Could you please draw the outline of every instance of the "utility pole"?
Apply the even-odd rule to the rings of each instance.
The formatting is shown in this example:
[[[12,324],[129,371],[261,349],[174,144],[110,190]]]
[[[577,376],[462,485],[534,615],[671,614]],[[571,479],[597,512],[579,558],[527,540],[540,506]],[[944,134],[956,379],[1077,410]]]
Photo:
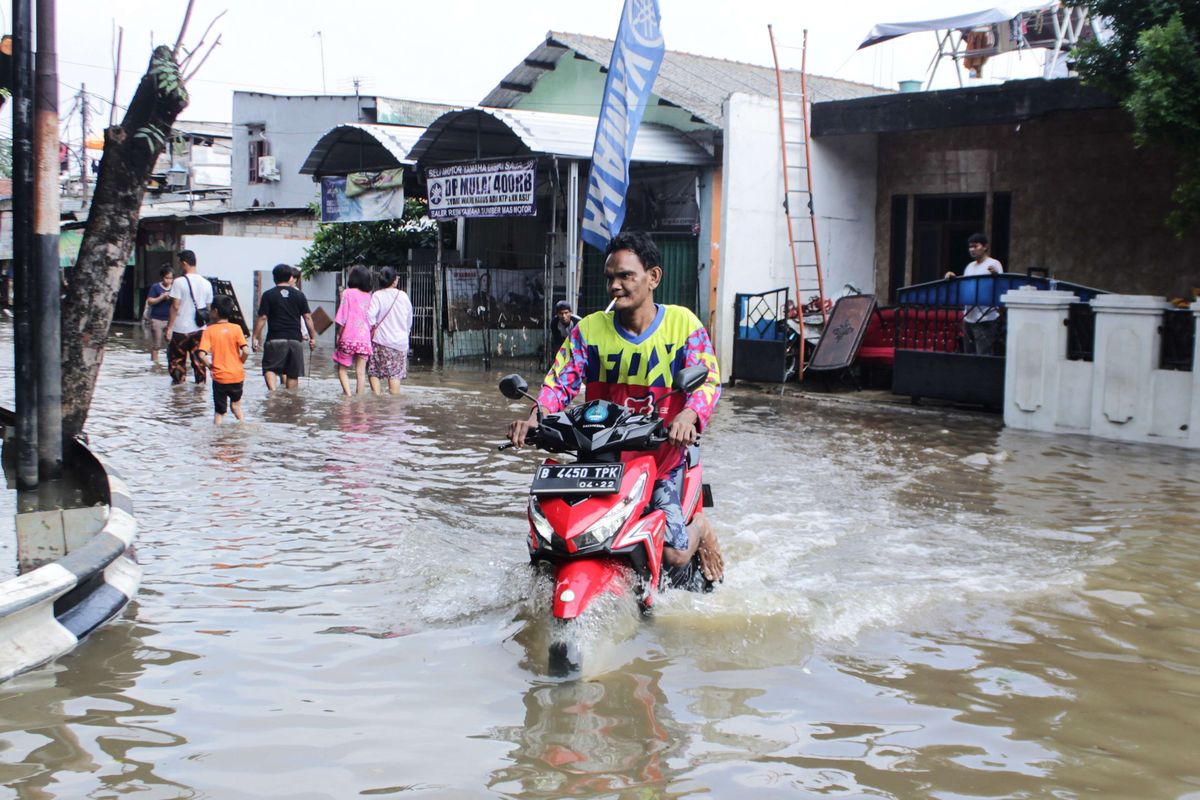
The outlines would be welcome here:
[[[33,305],[37,315],[37,447],[39,479],[43,481],[61,477],[63,456],[62,435],[62,362],[61,303],[62,287],[59,262],[60,206],[60,150],[55,0],[37,0],[34,111],[35,180],[34,193],[34,248],[37,266],[36,299]]]
[[[85,209],[87,205],[89,196],[89,160],[87,154],[87,140],[89,133],[89,98],[86,88],[86,84],[81,84],[80,92],[78,96],[81,116],[82,138],[80,150],[82,196],[82,202]]]
[[[17,422],[17,483],[20,490],[34,489],[38,485],[36,336],[33,310],[36,275],[33,242],[33,93],[32,0],[13,0],[13,49],[14,65],[13,114],[14,242],[14,313],[15,399]]]
[[[319,41],[322,79],[322,93],[327,95],[326,78],[323,40],[323,32],[319,30],[315,34]]]

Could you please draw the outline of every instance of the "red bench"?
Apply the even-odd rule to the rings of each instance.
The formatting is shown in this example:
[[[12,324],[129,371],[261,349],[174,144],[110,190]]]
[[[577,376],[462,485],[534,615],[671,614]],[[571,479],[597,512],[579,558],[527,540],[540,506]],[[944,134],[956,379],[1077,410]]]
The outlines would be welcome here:
[[[876,308],[865,330],[857,361],[862,365],[876,367],[891,367],[894,363],[895,349],[943,352],[958,352],[962,327],[963,311],[959,309],[923,309],[900,307]]]
[[[896,308],[876,308],[867,325],[857,357],[858,363],[867,366],[891,367],[894,363],[895,341],[895,318]]]
[[[897,336],[896,347],[900,349],[941,352],[960,352],[959,341],[962,331],[964,313],[962,309],[926,309],[898,307],[896,319]]]

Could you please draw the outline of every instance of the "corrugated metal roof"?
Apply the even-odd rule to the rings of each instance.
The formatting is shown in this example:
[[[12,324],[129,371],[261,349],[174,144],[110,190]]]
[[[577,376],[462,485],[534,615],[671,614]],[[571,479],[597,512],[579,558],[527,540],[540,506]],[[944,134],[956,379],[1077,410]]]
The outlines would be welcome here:
[[[233,123],[223,122],[180,120],[176,120],[172,127],[173,133],[189,134],[214,138],[232,138],[233,132]]]
[[[479,108],[448,112],[433,123],[410,151],[410,158],[417,160],[455,161],[483,157],[512,156],[535,154],[555,155],[570,158],[591,159],[597,123],[597,117],[515,109]],[[634,162],[665,164],[705,165],[713,163],[713,157],[701,146],[676,129],[654,124],[642,124],[639,129],[632,156]]]
[[[720,127],[724,125],[723,104],[731,94],[738,92],[774,97],[776,93],[774,68],[667,50],[652,90],[656,95],[687,110],[701,121]],[[545,41],[504,78],[482,101],[482,105],[503,108],[513,107],[528,92],[515,87],[531,87],[564,55],[574,52],[605,67],[611,60],[613,40],[598,37],[551,31]],[[890,90],[853,82],[810,74],[807,78],[809,99],[813,102],[856,98],[889,93]],[[800,89],[800,72],[784,71],[784,91],[799,93]]]
[[[339,125],[324,134],[311,151],[300,170],[300,174],[321,175],[338,175],[361,171],[377,171],[414,163],[415,159],[410,157],[410,151],[426,129],[422,127],[353,123]]]

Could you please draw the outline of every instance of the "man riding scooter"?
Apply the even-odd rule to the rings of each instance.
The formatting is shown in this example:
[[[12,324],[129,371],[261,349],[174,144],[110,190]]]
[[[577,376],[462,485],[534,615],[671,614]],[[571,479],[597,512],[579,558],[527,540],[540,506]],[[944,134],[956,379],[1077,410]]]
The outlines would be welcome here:
[[[561,347],[537,397],[538,406],[547,414],[562,411],[585,384],[587,400],[604,399],[645,414],[656,407],[667,428],[667,441],[656,453],[657,476],[649,508],[663,510],[668,525],[663,560],[667,567],[685,568],[697,552],[704,577],[713,582],[723,579],[723,561],[715,531],[701,512],[696,514],[691,525],[685,525],[679,486],[685,463],[685,447],[695,444],[711,416],[721,392],[717,360],[706,329],[693,313],[684,307],[655,304],[653,294],[663,277],[660,252],[647,233],[626,232],[612,239],[606,248],[605,277],[614,312],[594,312],[579,322]],[[686,396],[671,391],[673,373],[697,364],[708,368],[708,379],[699,389]],[[524,446],[528,432],[537,426],[536,408],[529,418],[512,422],[508,437],[515,447]]]

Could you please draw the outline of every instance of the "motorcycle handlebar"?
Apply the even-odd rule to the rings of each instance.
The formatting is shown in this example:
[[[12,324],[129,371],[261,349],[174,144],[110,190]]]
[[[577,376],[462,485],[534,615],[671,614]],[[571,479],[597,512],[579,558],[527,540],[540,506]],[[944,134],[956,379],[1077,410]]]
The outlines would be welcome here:
[[[669,440],[665,433],[660,435],[648,437],[648,443],[656,447],[666,443]],[[526,445],[533,447],[538,447],[537,428],[530,430],[527,434]],[[511,441],[502,444],[497,447],[497,451],[503,451],[515,447]],[[697,445],[701,437],[697,435]]]

